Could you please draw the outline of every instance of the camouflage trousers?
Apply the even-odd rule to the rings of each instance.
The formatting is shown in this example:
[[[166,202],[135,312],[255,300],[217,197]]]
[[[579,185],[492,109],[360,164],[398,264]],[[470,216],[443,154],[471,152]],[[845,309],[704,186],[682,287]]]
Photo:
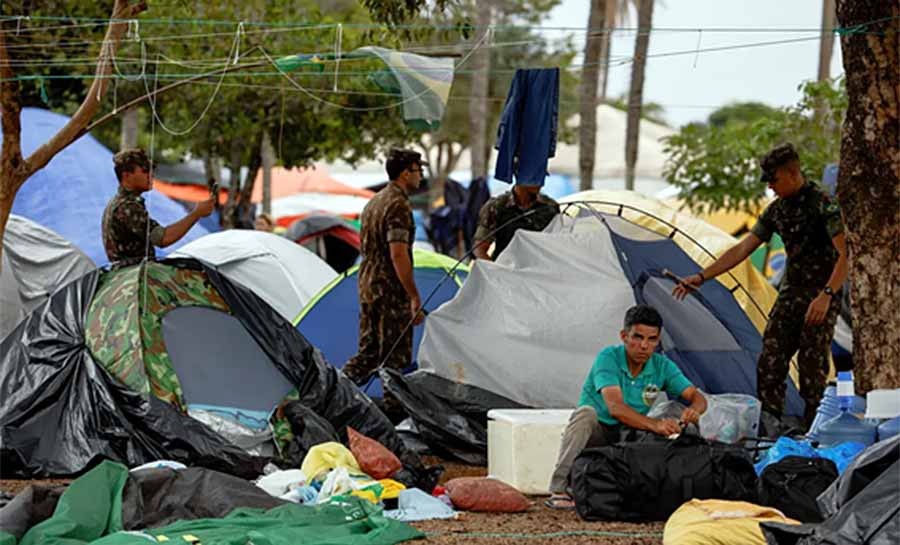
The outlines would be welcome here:
[[[344,374],[359,385],[374,370],[383,363],[385,367],[401,371],[410,366],[412,358],[412,338],[413,328],[410,323],[412,318],[409,299],[404,298],[380,298],[372,303],[360,302],[359,342],[358,353],[346,363],[343,369]]]
[[[810,296],[795,296],[781,294],[769,315],[769,320],[763,336],[763,347],[757,364],[757,390],[764,410],[780,416],[783,412],[786,390],[785,380],[787,376],[791,359],[796,353],[799,372],[799,392],[806,405],[804,420],[810,424],[824,392],[830,347],[840,306],[840,297],[834,296],[823,323],[813,326],[805,325],[805,317],[811,300]]]

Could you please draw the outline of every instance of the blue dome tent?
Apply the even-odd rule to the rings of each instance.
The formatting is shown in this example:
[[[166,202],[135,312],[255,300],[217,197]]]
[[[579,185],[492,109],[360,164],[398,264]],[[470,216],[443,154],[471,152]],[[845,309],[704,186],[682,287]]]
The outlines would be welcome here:
[[[315,346],[320,349],[329,363],[339,369],[357,352],[359,317],[358,264],[340,275],[311,300],[293,323],[300,332]],[[413,274],[426,311],[431,312],[454,297],[468,274],[468,267],[462,264],[454,271],[456,260],[440,254],[414,248],[413,255]],[[425,324],[415,327],[413,335],[413,367],[407,371],[415,370],[419,345]],[[381,380],[375,379],[363,390],[371,396],[382,397]]]

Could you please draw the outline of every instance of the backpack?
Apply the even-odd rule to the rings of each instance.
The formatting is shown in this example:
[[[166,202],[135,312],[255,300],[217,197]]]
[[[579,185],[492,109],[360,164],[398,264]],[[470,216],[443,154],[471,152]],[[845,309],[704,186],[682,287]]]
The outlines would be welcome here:
[[[575,461],[569,476],[569,483],[579,516],[585,520],[648,521],[664,521],[685,502],[693,498],[756,501],[756,476],[749,454],[740,446],[708,441],[698,436],[684,433],[673,441],[625,443],[584,450]]]
[[[823,458],[812,458],[800,456],[789,456],[765,467],[760,477],[758,488],[760,504],[776,508],[789,517],[807,523],[823,521],[817,502],[817,497],[829,487],[838,477],[838,471],[833,461]]]

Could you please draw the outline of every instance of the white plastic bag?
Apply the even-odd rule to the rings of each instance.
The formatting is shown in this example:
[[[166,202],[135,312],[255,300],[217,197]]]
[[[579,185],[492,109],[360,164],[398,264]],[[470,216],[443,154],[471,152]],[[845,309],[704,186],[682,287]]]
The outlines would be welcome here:
[[[741,394],[724,394],[712,395],[704,393],[708,406],[706,411],[700,418],[700,433],[706,439],[729,443],[736,443],[746,437],[757,437],[758,427],[761,410],[760,402],[753,396]]]

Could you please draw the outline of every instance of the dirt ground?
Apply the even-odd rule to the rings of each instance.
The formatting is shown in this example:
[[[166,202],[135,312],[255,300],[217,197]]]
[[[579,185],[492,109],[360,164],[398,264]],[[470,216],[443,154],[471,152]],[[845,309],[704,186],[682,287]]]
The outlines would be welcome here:
[[[533,506],[528,512],[513,514],[500,514],[461,512],[457,519],[419,522],[411,524],[426,534],[425,543],[440,545],[474,545],[523,543],[528,544],[576,545],[599,544],[622,545],[649,545],[662,543],[662,523],[642,524],[584,522],[574,512],[552,510],[543,505],[544,497],[532,497]],[[463,465],[432,458],[426,458],[426,464],[442,464],[446,470],[441,479],[441,484],[453,478],[467,476],[484,476],[487,472],[485,467]],[[0,480],[0,492],[16,495],[31,484],[54,485],[67,485],[71,480],[54,479],[37,481],[19,480]]]
[[[530,497],[534,504],[528,512],[514,514],[499,514],[462,512],[458,519],[428,521],[411,524],[428,535],[426,542],[445,545],[528,544],[578,545],[595,544],[626,545],[649,545],[662,543],[663,523],[640,524],[584,522],[572,511],[560,511],[547,508],[543,503],[546,497]],[[485,467],[462,465],[426,456],[425,461],[428,465],[441,464],[446,470],[440,480],[440,485],[455,477],[484,476],[488,473]],[[586,532],[580,536],[572,532]],[[596,533],[609,533],[609,535],[600,535]]]

